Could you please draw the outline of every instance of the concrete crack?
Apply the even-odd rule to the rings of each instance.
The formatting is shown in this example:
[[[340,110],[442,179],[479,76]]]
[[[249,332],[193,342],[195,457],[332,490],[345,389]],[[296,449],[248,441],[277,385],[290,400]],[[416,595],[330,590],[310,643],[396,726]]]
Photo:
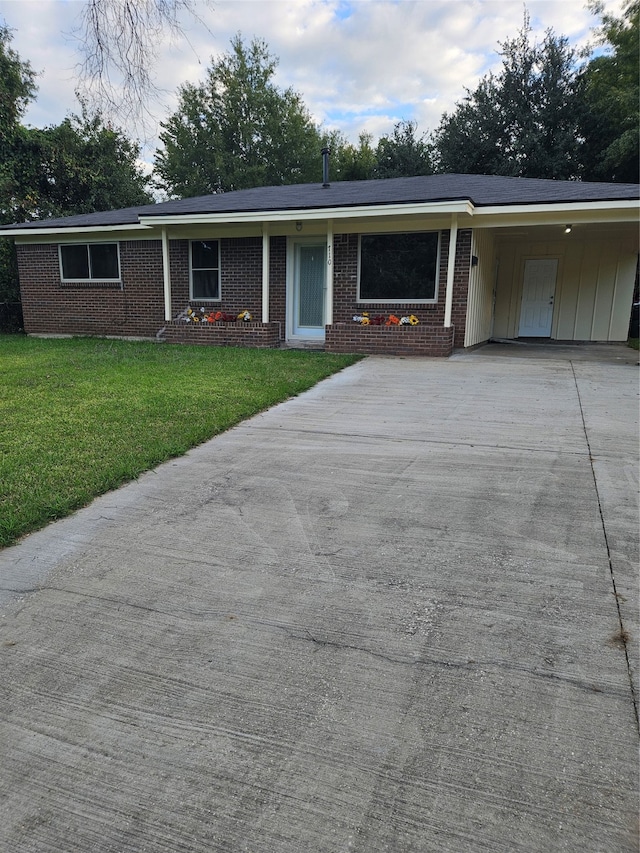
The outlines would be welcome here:
[[[388,655],[365,647],[336,641],[319,639],[311,634],[309,630],[305,629],[306,637],[283,627],[287,634],[293,639],[309,641],[320,647],[326,647],[346,651],[355,651],[395,665],[417,667],[428,667],[438,669],[460,670],[475,673],[479,670],[501,669],[526,674],[549,681],[558,681],[572,686],[580,690],[590,693],[604,693],[608,695],[626,695],[626,689],[622,694],[620,690],[610,689],[569,676],[498,660],[450,661],[422,656],[410,659],[405,657]]]
[[[614,569],[606,526],[594,464],[593,456],[588,434],[574,363],[570,361],[581,417],[585,441],[587,446],[590,466],[593,480],[606,550],[609,568],[620,631],[619,635],[620,645],[623,649],[625,657],[628,676],[637,729],[640,735],[640,723],[638,703],[634,686],[628,645],[629,641],[629,634],[625,628],[620,603],[622,596],[617,592]]]

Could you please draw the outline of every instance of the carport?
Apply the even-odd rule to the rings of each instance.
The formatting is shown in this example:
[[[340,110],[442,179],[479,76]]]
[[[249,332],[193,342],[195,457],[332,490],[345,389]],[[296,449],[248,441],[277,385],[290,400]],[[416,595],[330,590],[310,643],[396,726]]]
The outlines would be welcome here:
[[[472,346],[488,339],[541,339],[564,341],[621,342],[627,339],[634,286],[637,281],[638,257],[638,224],[619,221],[580,222],[578,215],[564,212],[564,216],[577,221],[562,223],[554,213],[555,222],[548,224],[516,223],[511,227],[474,227],[472,242],[473,265],[470,273],[465,346]]]

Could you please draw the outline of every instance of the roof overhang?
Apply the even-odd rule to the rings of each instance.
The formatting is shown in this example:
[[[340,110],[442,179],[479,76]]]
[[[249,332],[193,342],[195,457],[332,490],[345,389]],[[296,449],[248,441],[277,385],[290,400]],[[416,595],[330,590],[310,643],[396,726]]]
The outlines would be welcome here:
[[[26,228],[19,228],[0,230],[0,237],[28,238],[28,242],[44,242],[33,238],[43,236],[71,236],[78,233],[87,234],[93,234],[109,232],[146,232],[150,229],[146,226],[142,225],[138,222],[130,224],[89,226],[69,226]]]
[[[42,237],[49,237],[78,239],[78,235],[105,235],[130,233],[134,239],[157,236],[159,229],[178,226],[231,226],[235,225],[260,226],[264,223],[290,223],[296,221],[316,222],[357,220],[392,219],[398,220],[420,217],[428,217],[441,220],[455,214],[461,227],[498,228],[528,225],[622,222],[633,223],[640,221],[640,201],[633,199],[606,201],[579,201],[548,203],[483,206],[477,207],[469,200],[456,200],[432,202],[418,202],[334,207],[210,212],[162,215],[140,215],[138,222],[112,225],[19,227],[0,230],[0,237],[14,237],[20,243],[43,242]]]
[[[640,222],[640,202],[636,200],[617,200],[613,201],[582,201],[531,205],[525,204],[502,206],[490,206],[473,208],[473,227],[507,227],[515,225],[572,224],[594,224],[610,222]]]
[[[238,224],[276,222],[331,220],[358,218],[378,218],[382,216],[403,216],[457,214],[473,214],[473,205],[467,200],[429,203],[406,203],[318,208],[226,212],[155,216],[140,216],[141,225],[153,227],[175,225],[206,224]]]

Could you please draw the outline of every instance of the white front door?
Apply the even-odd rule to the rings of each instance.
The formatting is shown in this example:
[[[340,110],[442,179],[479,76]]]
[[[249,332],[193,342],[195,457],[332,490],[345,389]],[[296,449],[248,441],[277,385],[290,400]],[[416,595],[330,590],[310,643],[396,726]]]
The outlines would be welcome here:
[[[555,293],[558,263],[558,259],[530,259],[525,261],[520,320],[518,337],[550,337],[552,328],[554,299]]]
[[[297,242],[294,246],[293,273],[293,284],[291,296],[291,332],[293,337],[304,338],[324,338],[325,330],[326,274],[326,243]]]

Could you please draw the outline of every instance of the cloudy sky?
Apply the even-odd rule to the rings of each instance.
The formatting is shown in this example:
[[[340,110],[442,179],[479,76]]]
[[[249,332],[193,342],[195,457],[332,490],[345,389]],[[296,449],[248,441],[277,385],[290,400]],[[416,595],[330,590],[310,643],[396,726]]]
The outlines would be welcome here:
[[[279,62],[276,83],[282,87],[293,86],[318,123],[330,129],[339,129],[354,143],[362,131],[370,131],[376,140],[401,120],[416,120],[420,133],[435,129],[443,112],[451,110],[464,94],[464,87],[472,88],[483,75],[500,67],[499,42],[514,37],[522,26],[525,4],[535,36],[541,39],[547,29],[566,36],[575,48],[593,40],[592,28],[598,21],[580,0],[485,0],[214,0],[197,8],[206,26],[185,18],[187,37],[171,44],[170,37],[157,45],[156,82],[165,95],[150,107],[154,119],[150,128],[151,144],[145,149],[144,160],[152,161],[158,124],[176,107],[176,90],[181,83],[201,81],[212,58],[228,51],[231,38],[239,32],[247,43],[255,36],[264,39]],[[38,96],[25,117],[25,123],[38,127],[58,123],[70,112],[78,111],[74,91],[78,55],[72,35],[84,0],[0,0],[0,20],[14,31],[12,46],[38,73]],[[604,0],[605,9],[619,16],[623,0]]]

